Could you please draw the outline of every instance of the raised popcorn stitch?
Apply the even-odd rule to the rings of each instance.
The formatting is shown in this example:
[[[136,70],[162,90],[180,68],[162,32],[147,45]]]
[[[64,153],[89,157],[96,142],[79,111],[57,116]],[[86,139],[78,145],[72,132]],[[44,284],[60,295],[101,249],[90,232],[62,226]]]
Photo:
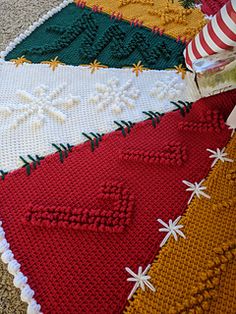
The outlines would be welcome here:
[[[47,206],[35,204],[30,204],[27,213],[23,222],[32,224],[36,226],[40,226],[62,228],[68,228],[78,230],[82,229],[82,230],[113,232],[122,232],[127,225],[129,225],[134,204],[134,198],[126,188],[124,188],[122,184],[113,182],[105,182],[102,186],[97,198],[98,202],[92,209],[75,207],[59,206]],[[110,202],[112,206],[108,206]]]
[[[112,111],[115,113],[120,113],[126,108],[131,109],[135,107],[135,101],[139,96],[139,90],[133,87],[132,86],[132,80],[128,80],[124,85],[120,86],[120,81],[114,77],[108,81],[107,84],[96,84],[95,88],[97,92],[95,95],[90,98],[90,103],[97,104],[97,108],[99,111],[104,110],[108,107],[111,106]]]
[[[158,151],[149,151],[134,149],[125,149],[120,152],[120,158],[124,160],[128,160],[132,161],[148,163],[152,164],[175,165],[181,166],[187,159],[187,157],[186,146],[181,144],[182,143],[174,142],[173,143],[167,144],[162,150]]]
[[[215,132],[219,133],[224,129],[226,128],[225,122],[223,117],[217,110],[213,111],[208,110],[200,120],[201,121],[182,121],[178,123],[178,129],[181,130],[188,131],[192,131],[201,133],[206,132]]]
[[[150,92],[150,95],[155,97],[159,99],[163,99],[167,98],[172,100],[179,99],[179,98],[181,95],[185,86],[179,79],[178,77],[175,78],[175,77],[168,81],[159,80],[155,82],[155,85]]]
[[[27,120],[27,119],[31,118],[31,127],[36,128],[41,127],[45,122],[45,118],[49,115],[53,117],[57,121],[64,122],[66,119],[66,114],[61,110],[57,108],[61,106],[65,108],[69,108],[74,105],[78,104],[80,101],[77,96],[70,96],[66,99],[58,98],[64,89],[65,85],[60,86],[51,91],[50,91],[48,87],[43,85],[39,85],[32,93],[30,93],[24,90],[20,90],[16,93],[21,102],[16,104],[10,104],[5,107],[1,107],[1,113],[7,116],[11,115],[15,112],[17,114],[15,119],[9,123],[10,128],[16,128],[20,124]]]

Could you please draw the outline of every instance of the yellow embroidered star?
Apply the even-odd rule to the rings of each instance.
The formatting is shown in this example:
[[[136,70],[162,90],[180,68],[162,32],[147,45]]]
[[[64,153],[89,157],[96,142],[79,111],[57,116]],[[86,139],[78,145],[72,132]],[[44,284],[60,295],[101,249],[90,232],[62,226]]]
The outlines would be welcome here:
[[[11,59],[10,61],[15,63],[16,67],[17,67],[22,64],[23,66],[23,63],[27,63],[31,64],[32,63],[31,61],[26,59],[24,56],[24,55],[20,57],[19,57],[16,59]]]
[[[92,74],[97,70],[101,68],[107,68],[108,66],[103,65],[95,59],[93,63],[92,61],[89,65],[90,70],[91,68],[91,74]]]
[[[50,68],[54,71],[59,65],[64,65],[64,63],[63,63],[58,60],[58,56],[56,57],[55,58],[50,60],[51,61],[42,61],[41,64],[48,64]]]
[[[176,72],[178,75],[180,73],[183,80],[185,78],[186,74],[186,68],[183,68],[181,63],[179,66],[175,66]]]
[[[140,60],[137,64],[133,64],[132,72],[135,73],[136,76],[140,75],[139,74],[139,72],[142,73],[144,69],[145,71],[146,69],[144,67],[141,63],[141,62]]]

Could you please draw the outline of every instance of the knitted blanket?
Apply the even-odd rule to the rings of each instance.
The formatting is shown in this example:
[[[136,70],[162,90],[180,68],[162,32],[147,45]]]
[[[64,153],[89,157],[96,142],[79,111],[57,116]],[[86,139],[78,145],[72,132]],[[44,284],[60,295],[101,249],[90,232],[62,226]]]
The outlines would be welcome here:
[[[236,103],[236,90],[226,92],[201,98],[194,74],[186,70],[183,52],[188,42],[197,34],[224,3],[220,1],[211,5],[204,2],[196,4],[192,1],[142,0],[83,1],[77,0],[25,2],[12,2],[11,8],[3,1],[2,37],[0,57],[0,223],[0,313],[58,314],[97,313],[234,313],[236,309],[234,294],[235,286],[235,216],[232,211],[235,204],[235,146],[234,125],[229,127],[226,122]]]

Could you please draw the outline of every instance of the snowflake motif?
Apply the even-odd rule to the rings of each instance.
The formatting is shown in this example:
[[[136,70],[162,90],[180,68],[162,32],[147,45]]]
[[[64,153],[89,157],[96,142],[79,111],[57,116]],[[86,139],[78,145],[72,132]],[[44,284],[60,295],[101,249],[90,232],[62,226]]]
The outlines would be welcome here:
[[[152,278],[148,275],[146,275],[151,266],[150,264],[144,269],[146,270],[142,271],[142,266],[139,266],[138,270],[138,274],[135,274],[130,268],[126,267],[125,270],[133,277],[128,278],[127,281],[134,282],[135,284],[128,297],[128,300],[132,298],[133,295],[140,286],[142,290],[145,291],[145,285],[154,292],[156,291],[155,287],[148,281]]]
[[[179,98],[181,96],[184,85],[182,82],[180,82],[179,78],[175,77],[169,81],[164,81],[160,80],[155,83],[155,87],[150,91],[150,95],[155,97],[159,99],[159,100],[168,99],[174,100]]]
[[[159,231],[162,232],[167,232],[166,236],[165,236],[160,245],[160,247],[164,246],[167,241],[171,235],[173,235],[176,242],[178,239],[178,235],[184,238],[186,238],[183,232],[180,230],[179,229],[183,228],[183,225],[177,225],[177,224],[181,218],[181,216],[180,216],[173,222],[170,218],[169,223],[169,225],[160,219],[158,219],[156,220],[166,228],[160,228]]]
[[[9,105],[6,107],[0,107],[0,113],[8,115],[11,115],[16,112],[18,115],[15,119],[11,124],[10,127],[15,128],[21,123],[28,119],[32,116],[31,122],[31,126],[36,128],[41,127],[44,123],[47,115],[51,115],[56,121],[60,120],[63,123],[66,119],[66,114],[56,107],[63,106],[65,108],[69,108],[76,104],[80,102],[79,98],[75,96],[70,96],[66,99],[57,98],[62,92],[65,87],[65,85],[58,87],[50,92],[48,87],[42,85],[37,87],[32,94],[26,91],[22,90],[18,91],[17,94],[21,102],[14,105]]]
[[[227,162],[233,162],[233,160],[229,158],[225,157],[227,156],[227,153],[225,153],[225,149],[224,147],[221,151],[218,147],[216,151],[209,149],[206,150],[211,153],[213,154],[209,156],[209,158],[213,158],[215,159],[212,164],[211,167],[215,167],[214,166],[217,162],[219,160],[223,162],[224,164],[225,160]]]
[[[196,183],[192,183],[188,181],[184,180],[182,182],[189,187],[185,190],[192,192],[192,193],[188,202],[188,204],[189,204],[194,196],[195,195],[199,198],[201,198],[201,196],[205,197],[209,199],[210,199],[210,196],[203,191],[207,189],[207,187],[203,186],[202,187],[202,183],[206,180],[204,179],[199,182],[201,183],[194,182]]]
[[[132,87],[132,81],[128,80],[123,86],[120,86],[119,79],[113,78],[106,83],[108,84],[96,84],[96,89],[97,93],[90,98],[90,103],[97,104],[97,110],[101,111],[110,106],[113,112],[117,114],[122,112],[125,107],[130,108],[130,109],[135,107],[135,101],[139,95],[139,90]]]

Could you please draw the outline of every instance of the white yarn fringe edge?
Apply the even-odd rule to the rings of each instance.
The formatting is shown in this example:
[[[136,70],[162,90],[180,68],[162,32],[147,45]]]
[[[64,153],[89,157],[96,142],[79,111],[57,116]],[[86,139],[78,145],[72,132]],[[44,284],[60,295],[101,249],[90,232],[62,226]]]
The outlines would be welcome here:
[[[7,268],[9,273],[14,276],[13,282],[14,286],[20,289],[21,291],[21,300],[26,303],[28,304],[27,309],[27,314],[42,314],[42,312],[40,312],[41,307],[36,301],[33,297],[34,296],[34,292],[27,283],[28,279],[20,270],[21,265],[18,262],[14,257],[13,253],[10,249],[10,245],[7,241],[5,237],[5,233],[3,228],[2,227],[2,221],[0,221],[0,249],[1,259],[3,263],[7,264]]]
[[[16,47],[16,45],[17,45],[27,37],[37,28],[47,20],[55,14],[59,12],[64,8],[71,3],[73,3],[73,0],[64,0],[60,5],[54,8],[49,11],[44,15],[37,21],[32,24],[26,31],[22,33],[11,42],[9,44],[5,50],[0,52],[0,58],[5,59],[6,55]]]

